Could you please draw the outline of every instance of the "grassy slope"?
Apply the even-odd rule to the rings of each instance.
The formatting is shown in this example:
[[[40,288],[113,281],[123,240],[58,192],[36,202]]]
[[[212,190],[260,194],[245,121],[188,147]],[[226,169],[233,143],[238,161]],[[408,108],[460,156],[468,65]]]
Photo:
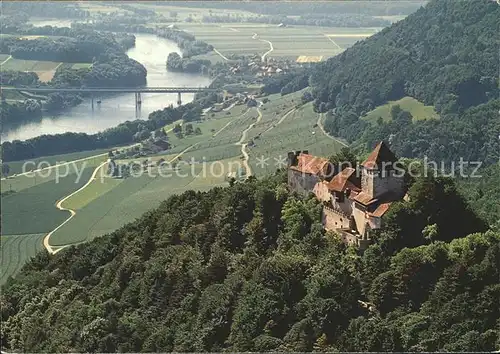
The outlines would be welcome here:
[[[95,167],[88,167],[83,170],[80,180],[77,180],[77,175],[73,173],[64,178],[49,180],[32,187],[24,189],[9,195],[2,197],[2,234],[9,235],[30,234],[34,233],[49,232],[67,218],[67,213],[60,211],[54,207],[57,201],[85,184],[88,180]]]
[[[287,116],[282,122],[271,129],[263,133],[260,138],[254,140],[256,145],[248,149],[250,156],[250,164],[255,175],[261,175],[273,172],[279,167],[276,162],[286,158],[288,151],[308,149],[311,154],[327,157],[339,151],[342,145],[336,141],[331,139],[324,135],[319,127],[314,127],[318,118],[317,113],[313,112],[311,102],[301,107]],[[269,158],[267,166],[259,165],[257,158]]]
[[[387,104],[380,106],[369,112],[367,114],[363,119],[371,121],[376,121],[378,117],[382,117],[385,122],[391,120],[391,110],[392,106],[396,105],[400,105],[403,110],[408,111],[412,114],[414,120],[437,119],[440,117],[435,111],[433,106],[426,106],[422,103],[415,99],[411,97],[405,97],[396,101],[389,101]]]
[[[106,155],[68,164],[40,171],[34,174],[20,175],[1,180],[1,188],[3,192],[12,190],[17,192],[55,180],[59,177],[76,173],[85,168],[92,168],[98,165],[107,158]],[[37,165],[40,166],[45,167],[45,165]]]
[[[107,152],[111,149],[97,149],[99,150],[83,151],[65,154],[55,155],[36,158],[27,160],[7,162],[10,168],[9,175],[18,174],[26,171],[23,171],[23,165],[26,163],[30,163],[26,165],[26,170],[34,166],[31,162],[34,162],[37,167],[43,161],[43,167],[50,165],[51,166],[59,163],[64,162],[72,161],[85,158],[96,155],[102,154]]]
[[[1,236],[1,246],[2,250],[1,255],[1,263],[2,271],[0,275],[0,285],[5,283],[9,276],[14,276],[28,260],[34,256],[39,251],[43,248],[42,240],[45,234],[27,234],[25,235],[13,235]]]

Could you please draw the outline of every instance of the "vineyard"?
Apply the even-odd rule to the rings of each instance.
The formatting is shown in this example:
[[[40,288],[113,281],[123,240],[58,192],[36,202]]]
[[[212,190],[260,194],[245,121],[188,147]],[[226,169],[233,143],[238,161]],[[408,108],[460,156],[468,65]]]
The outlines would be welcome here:
[[[329,156],[339,151],[342,145],[324,135],[321,130],[316,124],[317,120],[317,115],[312,109],[312,104],[310,103],[292,112],[287,118],[270,130],[263,133],[254,146],[249,148],[250,162],[252,169],[257,176],[274,172],[279,167],[285,167],[281,164],[285,161],[288,152],[296,150],[309,150],[310,153],[321,156]],[[263,159],[268,159],[266,164],[258,163]]]

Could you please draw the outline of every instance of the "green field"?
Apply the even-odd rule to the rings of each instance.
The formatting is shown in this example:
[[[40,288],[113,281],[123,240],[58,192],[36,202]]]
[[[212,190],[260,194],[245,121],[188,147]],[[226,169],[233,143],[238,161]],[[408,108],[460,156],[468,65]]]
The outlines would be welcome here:
[[[81,209],[88,204],[106,193],[123,182],[123,179],[113,178],[105,176],[107,167],[105,164],[99,171],[96,179],[92,182],[83,190],[69,198],[62,203],[62,207],[70,209],[77,210]]]
[[[72,69],[80,69],[85,68],[83,69],[91,68],[92,64],[90,63],[76,63],[71,66]]]
[[[380,106],[369,112],[367,114],[363,119],[370,121],[376,121],[380,116],[385,121],[391,121],[391,108],[395,105],[399,105],[402,109],[411,113],[413,117],[414,121],[420,120],[433,119],[439,119],[439,116],[436,112],[433,106],[426,106],[422,103],[415,99],[411,97],[405,97],[401,99],[396,101],[389,101],[387,104]]]
[[[27,160],[6,162],[10,166],[9,176],[10,176],[24,172],[27,172],[27,169],[33,167],[32,161],[37,167],[43,160],[43,167],[52,166],[58,163],[72,161],[81,159],[86,158],[97,155],[107,153],[110,149],[96,149],[98,150],[83,151],[65,154],[55,155],[36,158],[31,159]],[[23,171],[23,167],[26,163],[26,171]]]
[[[85,168],[94,168],[106,159],[106,155],[93,157],[81,161],[73,162],[55,167],[45,169],[46,165],[41,164],[36,166],[39,166],[45,168],[35,173],[28,173],[1,180],[1,186],[2,192],[10,191],[14,191],[18,192],[22,190],[34,187],[45,183],[54,181],[59,176],[69,175],[77,173]]]
[[[250,158],[249,162],[253,172],[257,176],[261,176],[275,171],[279,167],[285,168],[280,163],[286,160],[287,153],[290,151],[301,150],[307,150],[312,154],[327,157],[339,151],[343,145],[337,141],[326,136],[316,124],[318,119],[318,114],[312,111],[312,102],[299,108],[292,112],[279,123],[270,129],[262,133],[258,139],[254,139],[255,146],[248,148]],[[265,164],[259,163],[263,159],[267,159]]]
[[[2,234],[8,235],[31,234],[51,231],[68,217],[68,213],[60,211],[54,207],[57,201],[84,185],[88,180],[95,167],[87,167],[82,171],[81,178],[77,180],[77,174],[71,174],[58,180],[55,179],[38,184],[32,187],[23,189],[12,194],[1,197],[2,207]]]
[[[4,284],[7,280],[9,276],[14,276],[28,260],[32,258],[39,251],[44,248],[42,242],[45,234],[27,234],[25,235],[15,235],[1,236],[1,242],[2,254],[1,265],[2,271],[0,275],[0,285]]]
[[[143,2],[141,3],[134,3],[134,6],[138,8],[144,8],[156,11],[157,13],[169,18],[172,11],[177,13],[177,19],[182,20],[190,17],[195,21],[201,21],[202,17],[209,15],[212,11],[214,14],[225,15],[235,15],[243,17],[244,16],[253,16],[256,14],[242,10],[220,9],[203,8],[199,8],[193,7],[193,8],[174,6],[157,5],[152,3]]]
[[[125,179],[79,210],[74,218],[53,234],[50,240],[50,244],[55,246],[86,241],[113,231],[140,216],[146,211],[156,207],[171,195],[180,193],[190,189],[206,190],[218,185],[227,185],[223,175],[217,178],[200,176],[194,176],[201,173],[202,166],[193,166],[195,174],[191,174],[191,166],[184,165],[177,173],[168,169],[162,171],[160,176],[157,168],[152,169],[150,174],[145,174],[139,177],[130,177]]]
[[[61,63],[57,62],[47,61],[27,60],[11,58],[2,66],[2,70],[30,71],[37,72],[53,70]]]
[[[88,11],[91,13],[100,13],[98,12],[107,13],[114,13],[133,14],[133,12],[116,7],[109,4],[100,3],[92,1],[93,2],[79,2],[78,5],[82,10]]]

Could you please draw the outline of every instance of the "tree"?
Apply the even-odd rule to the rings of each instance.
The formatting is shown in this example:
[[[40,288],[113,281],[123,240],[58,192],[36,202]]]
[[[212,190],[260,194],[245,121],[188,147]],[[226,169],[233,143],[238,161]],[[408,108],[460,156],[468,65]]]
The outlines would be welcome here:
[[[347,147],[342,147],[340,152],[329,157],[329,160],[332,165],[334,169],[334,174],[338,173],[347,167],[357,168],[357,156]]]
[[[193,125],[190,123],[184,125],[184,131],[186,135],[190,135],[194,133]]]
[[[4,175],[4,177],[7,177],[10,171],[10,166],[8,164],[4,163],[0,164],[2,165],[2,175]]]
[[[177,11],[176,11],[170,11],[169,15],[170,17],[175,19],[176,17],[177,19],[178,13]]]

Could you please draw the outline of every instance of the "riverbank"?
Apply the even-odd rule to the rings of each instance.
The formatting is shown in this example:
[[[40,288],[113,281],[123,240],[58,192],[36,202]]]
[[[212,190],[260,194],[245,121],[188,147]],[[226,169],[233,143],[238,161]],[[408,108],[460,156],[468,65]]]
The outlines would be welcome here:
[[[46,134],[62,134],[68,132],[94,134],[113,127],[128,120],[146,119],[150,113],[168,106],[177,104],[177,94],[143,94],[141,109],[136,115],[134,93],[106,97],[95,97],[95,101],[101,99],[101,104],[96,104],[92,111],[90,98],[85,99],[78,106],[70,108],[60,113],[43,117],[40,121],[24,123],[9,130],[4,127],[1,136],[1,141],[25,140]],[[177,87],[188,86],[193,87],[208,86],[211,80],[202,74],[173,73],[166,70],[165,63],[168,53],[173,52],[180,53],[180,48],[172,41],[152,35],[144,34],[136,34],[136,44],[134,48],[129,49],[126,53],[129,57],[141,63],[147,70],[147,86]],[[182,94],[183,103],[191,102],[195,94]]]

